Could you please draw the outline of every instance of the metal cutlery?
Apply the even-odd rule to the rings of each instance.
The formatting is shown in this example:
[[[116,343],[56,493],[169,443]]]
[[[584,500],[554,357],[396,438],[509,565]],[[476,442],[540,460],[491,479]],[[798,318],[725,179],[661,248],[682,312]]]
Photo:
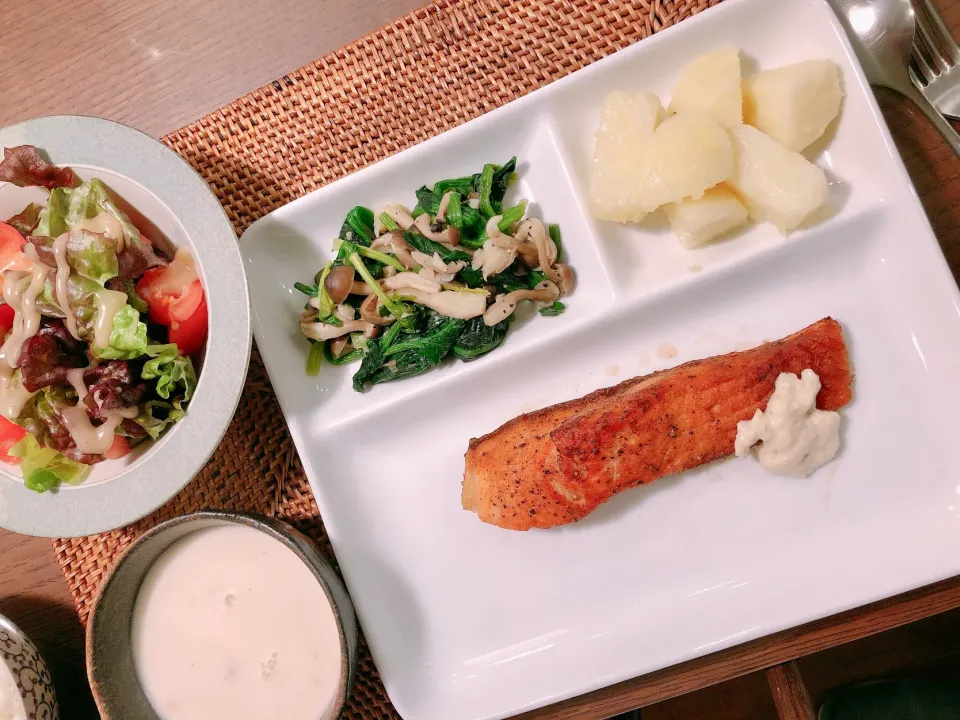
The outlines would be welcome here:
[[[911,53],[916,33],[916,22],[914,10],[909,0],[830,0],[844,27],[871,85],[885,87],[898,93],[908,99],[926,115],[958,156],[960,156],[960,135],[945,118],[915,85],[910,72]]]
[[[960,51],[949,30],[945,25],[931,0],[916,0],[918,6],[916,14],[916,33],[911,70],[914,82],[924,95],[945,115],[953,119],[960,119]]]

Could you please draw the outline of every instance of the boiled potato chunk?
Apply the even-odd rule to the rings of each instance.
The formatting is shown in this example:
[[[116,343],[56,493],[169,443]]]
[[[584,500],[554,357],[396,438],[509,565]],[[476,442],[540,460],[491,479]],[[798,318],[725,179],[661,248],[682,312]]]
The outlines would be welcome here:
[[[799,152],[821,137],[829,124],[839,113],[843,95],[838,66],[832,60],[820,59],[806,61],[761,72],[743,82],[744,108],[744,122],[755,127],[790,149]]]
[[[733,192],[723,184],[706,191],[700,199],[687,198],[679,202],[665,205],[664,209],[672,229],[684,247],[691,249],[704,245],[748,222],[748,212],[746,208]]]
[[[732,144],[726,130],[706,114],[682,113],[670,117],[657,127],[653,135],[645,145],[637,183],[633,188],[637,206],[648,213],[668,203],[677,202],[688,197],[699,198],[708,189],[731,178],[734,168]]]
[[[602,109],[602,122],[597,134],[589,193],[593,214],[600,219],[624,222],[641,220],[646,213],[637,201],[637,182],[644,154],[645,144],[652,136],[662,113],[662,107],[658,97],[651,93],[618,92],[606,96]]]
[[[741,76],[739,50],[732,46],[718,49],[697,57],[683,68],[674,88],[669,108],[673,112],[705,112],[726,127],[734,127],[742,122]]]
[[[743,200],[753,219],[774,223],[783,234],[794,229],[827,200],[828,184],[824,172],[798,153],[790,150],[755,128],[747,125],[742,125],[730,130],[730,136],[733,142],[735,161],[735,169],[729,184]]]

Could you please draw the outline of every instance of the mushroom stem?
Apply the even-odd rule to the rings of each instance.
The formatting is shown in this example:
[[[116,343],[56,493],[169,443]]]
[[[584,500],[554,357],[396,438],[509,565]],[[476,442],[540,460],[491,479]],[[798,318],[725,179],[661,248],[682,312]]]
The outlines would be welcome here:
[[[437,212],[434,218],[435,222],[445,222],[447,212],[455,191],[451,190],[443,194]]]
[[[384,208],[384,212],[396,222],[402,229],[407,230],[414,224],[414,219],[406,209],[399,205],[389,205]]]
[[[402,232],[394,230],[374,240],[370,247],[373,249],[382,248],[394,254],[403,266],[410,270],[414,270],[418,265],[411,255],[412,247],[404,240]]]
[[[457,228],[451,225],[446,226],[442,231],[434,231],[428,215],[424,213],[416,218],[414,224],[417,230],[425,237],[436,242],[452,247],[459,245],[460,241],[459,232]]]
[[[485,250],[489,245],[505,250],[512,251],[515,256],[519,255],[524,263],[529,267],[536,267],[537,252],[535,247],[501,231],[498,225],[503,215],[498,215],[491,218],[484,227],[488,240],[484,244]]]
[[[344,355],[351,343],[349,336],[342,336],[331,341],[329,347],[331,355],[335,358],[339,358]]]
[[[360,306],[360,314],[362,319],[373,325],[390,325],[397,319],[391,315],[383,316],[379,315],[379,299],[377,295],[371,293]]]
[[[418,290],[425,293],[438,293],[441,289],[441,284],[436,281],[411,272],[405,272],[381,281],[381,287],[385,290],[404,290],[408,288]]]
[[[541,221],[535,218],[531,218],[524,222],[518,230],[517,238],[530,238],[537,252],[537,263],[546,276],[557,285],[562,296],[568,294],[573,290],[575,280],[573,272],[568,265],[556,262],[558,254],[556,245],[549,236]]]
[[[336,326],[320,322],[315,322],[311,319],[309,320],[301,316],[300,326],[302,333],[307,337],[319,341],[329,340],[340,337],[349,333],[358,331],[365,332],[372,325],[362,320],[352,320],[348,322],[344,322],[341,326]]]
[[[552,281],[546,280],[537,285],[533,290],[518,290],[498,296],[494,303],[483,313],[483,321],[486,326],[494,326],[508,317],[515,311],[518,302],[525,299],[545,303],[552,303],[560,297],[560,290]]]

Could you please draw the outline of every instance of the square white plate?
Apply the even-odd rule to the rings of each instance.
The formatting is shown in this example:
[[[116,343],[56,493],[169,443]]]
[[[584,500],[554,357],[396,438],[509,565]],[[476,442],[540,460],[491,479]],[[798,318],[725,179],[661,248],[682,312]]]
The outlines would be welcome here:
[[[292,202],[255,223],[241,239],[251,288],[257,341],[291,429],[387,691],[406,719],[502,718],[957,574],[960,566],[960,408],[958,292],[869,89],[830,9],[820,0],[730,0],[717,7],[487,115]],[[511,532],[484,524],[459,507],[463,459],[469,438],[487,433],[518,414],[664,367],[785,336],[828,314],[843,323],[856,373],[855,400],[845,413],[840,457],[807,480],[771,478],[752,460],[730,460],[623,493],[579,524],[547,531]],[[472,364],[452,363],[427,374],[357,394],[349,386],[354,367],[324,368],[317,379],[304,375],[306,346],[296,322],[303,303],[293,281],[309,281],[331,255],[331,242],[351,206],[409,203],[419,185],[476,171],[485,162],[502,162],[514,153],[521,159],[518,195],[533,199],[542,218],[559,223],[579,284],[562,317],[517,323],[502,349]],[[832,219],[784,239],[767,224],[700,251],[686,251],[664,229],[616,226],[591,220],[584,203],[584,183],[603,96],[614,89],[653,90],[665,98],[680,66],[701,52],[728,42],[747,55],[747,71],[818,57],[832,57],[841,67],[847,96],[834,139],[815,159],[834,177]],[[674,359],[659,358],[657,348],[669,344],[679,351]]]

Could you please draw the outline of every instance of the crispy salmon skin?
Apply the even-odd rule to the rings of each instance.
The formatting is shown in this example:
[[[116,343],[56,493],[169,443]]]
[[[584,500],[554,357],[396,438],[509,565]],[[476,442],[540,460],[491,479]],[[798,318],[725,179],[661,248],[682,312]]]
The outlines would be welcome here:
[[[737,422],[751,418],[756,409],[765,409],[777,377],[783,372],[798,374],[809,367],[820,377],[821,385],[816,407],[823,410],[839,410],[852,398],[852,375],[840,324],[828,317],[790,336],[749,350],[695,361],[596,391],[587,396],[516,417],[483,438],[471,439],[466,455],[462,494],[462,508],[476,512],[482,521],[508,529],[521,530],[553,527],[578,520],[622,490],[733,455]]]

